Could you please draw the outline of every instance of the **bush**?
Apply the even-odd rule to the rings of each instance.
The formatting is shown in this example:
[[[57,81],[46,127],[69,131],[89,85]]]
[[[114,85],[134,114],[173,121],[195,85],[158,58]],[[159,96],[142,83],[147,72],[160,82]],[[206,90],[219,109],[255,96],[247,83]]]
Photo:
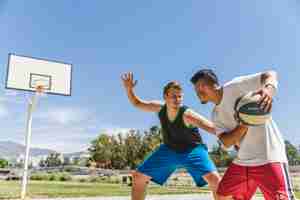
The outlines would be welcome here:
[[[98,177],[91,177],[89,180],[89,182],[95,182],[93,183],[98,182],[103,182],[102,178]]]
[[[73,167],[69,166],[68,166],[64,168],[64,171],[67,172],[71,172],[76,171]]]
[[[119,177],[115,176],[112,176],[108,178],[107,181],[108,183],[119,184],[121,183],[121,181]]]
[[[80,177],[79,182],[84,183],[82,182],[86,182],[89,181],[85,178],[81,178]]]
[[[57,181],[58,179],[58,178],[56,173],[52,173],[50,174],[49,175],[49,181]]]
[[[42,181],[42,180],[46,181],[44,180],[53,181],[71,181],[72,179],[71,175],[69,173],[63,172],[62,173],[60,172],[53,173],[39,172],[40,173],[35,173],[30,176],[30,179],[33,180]]]
[[[30,176],[30,179],[33,180],[41,181],[44,180],[49,180],[49,178],[50,178],[48,173],[40,172],[39,173],[35,173]]]
[[[69,173],[63,172],[64,173],[59,173],[58,176],[58,180],[61,181],[71,181],[72,179],[71,175]]]

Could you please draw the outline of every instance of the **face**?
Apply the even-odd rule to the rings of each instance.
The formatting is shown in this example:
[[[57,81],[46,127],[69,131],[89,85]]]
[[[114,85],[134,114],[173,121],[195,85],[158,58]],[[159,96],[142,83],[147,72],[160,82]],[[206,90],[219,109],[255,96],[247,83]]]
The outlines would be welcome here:
[[[199,80],[194,86],[195,91],[198,97],[202,104],[206,104],[209,100],[211,88],[209,85],[202,80]]]
[[[166,103],[168,107],[176,109],[180,107],[182,105],[183,99],[183,95],[182,91],[178,89],[170,88],[164,96],[165,100]]]

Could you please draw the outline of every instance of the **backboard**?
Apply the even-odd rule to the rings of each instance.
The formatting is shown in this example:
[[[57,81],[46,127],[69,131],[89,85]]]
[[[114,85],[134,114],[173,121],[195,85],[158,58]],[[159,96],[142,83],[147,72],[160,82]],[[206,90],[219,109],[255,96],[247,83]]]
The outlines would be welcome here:
[[[71,96],[72,72],[72,65],[66,63],[44,59],[30,57],[26,56],[22,56],[13,54],[9,54],[7,70],[6,81],[6,88],[27,91],[36,91],[36,87],[39,85],[43,86],[45,93],[50,94],[62,95],[67,96]]]

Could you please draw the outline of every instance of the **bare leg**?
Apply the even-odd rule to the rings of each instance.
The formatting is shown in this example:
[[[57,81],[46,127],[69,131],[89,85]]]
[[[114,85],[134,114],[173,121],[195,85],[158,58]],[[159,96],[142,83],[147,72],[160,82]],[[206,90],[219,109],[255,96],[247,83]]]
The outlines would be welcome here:
[[[210,173],[209,173],[203,176],[203,177],[206,181],[207,182],[209,187],[212,192],[214,199],[215,200],[220,200],[217,197],[217,191],[218,185],[221,179],[219,174],[216,172],[212,172]]]
[[[139,172],[135,171],[133,171],[132,176],[133,180],[132,187],[131,199],[134,200],[144,200],[146,195],[146,189],[149,182],[151,178],[151,177],[145,175]]]

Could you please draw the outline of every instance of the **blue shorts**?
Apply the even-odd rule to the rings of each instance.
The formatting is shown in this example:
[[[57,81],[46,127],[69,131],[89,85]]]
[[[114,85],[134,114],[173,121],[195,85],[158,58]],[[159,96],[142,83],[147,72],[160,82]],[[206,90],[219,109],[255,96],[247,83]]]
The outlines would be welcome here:
[[[212,172],[217,171],[215,166],[208,154],[207,146],[201,144],[194,148],[189,151],[182,153],[178,153],[168,147],[164,144],[162,144],[151,154],[147,157],[145,161],[137,168],[137,171],[151,177],[152,181],[158,184],[163,185],[172,173],[178,168],[185,168],[192,177],[195,182],[197,186],[202,187],[208,183],[203,179],[204,174],[205,175]]]

